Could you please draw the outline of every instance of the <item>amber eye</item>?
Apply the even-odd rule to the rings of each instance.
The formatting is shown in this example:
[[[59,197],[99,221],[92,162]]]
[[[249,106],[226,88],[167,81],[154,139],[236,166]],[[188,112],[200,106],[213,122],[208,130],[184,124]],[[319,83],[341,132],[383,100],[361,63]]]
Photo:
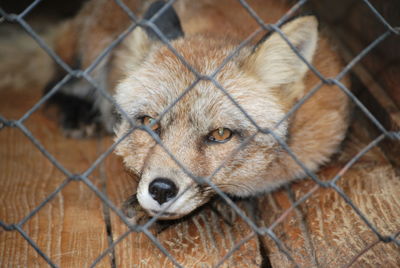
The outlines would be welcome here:
[[[228,141],[231,137],[232,136],[232,132],[230,129],[226,128],[218,128],[218,129],[211,131],[208,137],[208,140],[214,142],[224,142]]]
[[[157,120],[149,116],[145,116],[141,118],[142,123],[143,125],[147,125],[148,126],[156,121]],[[151,129],[154,131],[158,130],[160,126],[158,123],[151,125]]]

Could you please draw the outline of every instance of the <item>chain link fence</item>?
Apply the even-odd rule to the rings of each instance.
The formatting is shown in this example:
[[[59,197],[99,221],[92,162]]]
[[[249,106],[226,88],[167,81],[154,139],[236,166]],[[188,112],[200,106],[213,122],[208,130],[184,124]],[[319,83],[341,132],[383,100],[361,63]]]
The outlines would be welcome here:
[[[17,120],[0,116],[0,128],[18,128],[52,164],[64,174],[66,179],[34,209],[20,221],[13,224],[7,224],[0,219],[0,225],[4,231],[18,232],[51,267],[57,267],[53,260],[48,256],[37,245],[24,229],[24,224],[42,209],[46,204],[54,199],[60,191],[73,181],[78,181],[88,186],[129,228],[127,232],[111,243],[107,249],[93,262],[92,268],[112,251],[116,245],[133,232],[142,232],[167,256],[175,266],[182,266],[149,229],[157,220],[162,211],[143,225],[132,225],[117,206],[110,201],[106,194],[93,184],[88,177],[96,169],[124,138],[138,129],[147,131],[184,172],[197,183],[206,184],[214,190],[252,229],[254,232],[235,245],[216,266],[220,266],[245,243],[256,236],[267,236],[274,241],[281,252],[292,262],[294,266],[299,267],[291,253],[274,231],[275,227],[284,221],[288,214],[303,203],[320,188],[330,188],[337,192],[378,238],[377,242],[393,243],[400,247],[399,232],[388,236],[380,233],[376,227],[369,219],[353,202],[337,184],[346,171],[366,153],[385,139],[400,141],[400,132],[387,130],[374,115],[340,80],[373,49],[389,36],[400,35],[400,28],[389,24],[368,0],[361,0],[373,13],[376,19],[382,23],[386,30],[375,40],[367,46],[343,68],[341,72],[334,77],[324,77],[311,63],[307,62],[281,30],[280,27],[298,11],[308,1],[300,0],[275,24],[268,24],[263,21],[245,0],[238,0],[243,7],[259,24],[259,29],[242,42],[230,56],[226,58],[222,65],[209,75],[200,73],[187,63],[184,57],[178,53],[163,34],[153,22],[176,1],[170,0],[149,20],[141,19],[135,14],[120,0],[114,0],[128,15],[133,23],[121,34],[84,70],[74,69],[62,60],[52,49],[35,31],[24,18],[43,0],[36,0],[19,14],[11,14],[0,8],[1,20],[19,24],[39,45],[67,74],[30,109],[21,117]],[[137,27],[144,27],[151,28],[158,37],[187,68],[196,77],[195,82],[182,92],[179,98],[166,108],[160,117],[162,117],[191,90],[201,81],[209,81],[226,95],[258,130],[255,135],[272,135],[303,169],[306,173],[316,184],[309,192],[296,201],[292,203],[290,208],[271,224],[267,227],[260,227],[239,208],[235,202],[212,182],[213,176],[224,166],[224,162],[209,176],[205,178],[193,175],[163,144],[161,139],[150,128],[136,125],[107,91],[97,85],[96,80],[90,75],[96,67],[127,35]],[[296,54],[321,81],[312,89],[278,122],[277,126],[286,120],[296,111],[324,85],[335,85],[348,95],[354,103],[373,123],[382,133],[364,148],[353,158],[329,181],[322,180],[302,163],[291,150],[287,144],[273,130],[261,128],[224,88],[215,78],[219,71],[244,47],[259,33],[264,30],[277,32],[289,45]],[[73,78],[83,78],[96,87],[100,94],[115,106],[126,120],[131,123],[131,130],[98,157],[86,171],[80,174],[74,174],[62,165],[41,143],[30,131],[25,125],[25,121],[68,82]],[[246,146],[247,139],[232,153],[236,153]],[[360,256],[375,245],[367,246]]]

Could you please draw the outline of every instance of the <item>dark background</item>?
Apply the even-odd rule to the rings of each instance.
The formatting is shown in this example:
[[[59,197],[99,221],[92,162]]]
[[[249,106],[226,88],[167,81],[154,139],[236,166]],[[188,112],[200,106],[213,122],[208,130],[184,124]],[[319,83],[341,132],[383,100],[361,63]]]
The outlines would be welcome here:
[[[84,2],[88,0],[43,0],[27,15],[27,19],[33,16],[45,15],[46,16],[54,16],[60,18],[66,18],[75,15]],[[20,13],[32,3],[33,3],[33,0],[1,0],[0,7],[4,9],[8,13],[13,13],[17,14]]]

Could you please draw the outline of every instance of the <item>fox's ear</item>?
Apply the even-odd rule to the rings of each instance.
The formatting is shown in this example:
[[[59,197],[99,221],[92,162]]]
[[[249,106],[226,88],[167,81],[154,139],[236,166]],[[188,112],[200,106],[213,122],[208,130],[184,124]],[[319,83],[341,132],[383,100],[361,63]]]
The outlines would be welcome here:
[[[274,87],[291,84],[298,81],[303,78],[308,68],[304,62],[298,57],[279,33],[275,32],[270,35],[267,39],[257,46],[255,50],[245,64],[247,69],[251,69],[258,77],[267,83],[269,87]],[[318,22],[314,16],[304,16],[293,20],[285,24],[281,29],[285,36],[308,62],[311,62],[317,45],[318,33]]]
[[[154,47],[153,45],[161,42],[157,33],[150,27],[137,27],[122,43],[116,54],[116,66],[118,66],[124,70],[132,70],[141,65],[144,59],[148,54],[150,50]],[[178,16],[172,6],[170,6],[163,11],[153,22],[160,32],[165,36],[167,40],[171,41],[184,35]],[[152,3],[143,16],[144,19],[149,20],[161,9],[167,4],[161,0],[156,2]]]
[[[167,7],[154,21],[154,23],[162,34],[170,41],[184,36],[184,35],[179,18],[176,12],[172,6]],[[163,9],[166,4],[164,1],[157,1],[152,3],[144,15],[143,18],[147,20],[151,20],[161,9]],[[150,27],[146,27],[145,30],[149,38],[155,40],[159,40],[159,37],[155,31]]]

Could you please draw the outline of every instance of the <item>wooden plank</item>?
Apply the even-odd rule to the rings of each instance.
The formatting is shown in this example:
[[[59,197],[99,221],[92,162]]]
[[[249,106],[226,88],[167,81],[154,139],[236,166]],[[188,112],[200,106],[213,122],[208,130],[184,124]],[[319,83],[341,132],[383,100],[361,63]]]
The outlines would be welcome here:
[[[301,267],[343,267],[351,262],[352,258],[361,252],[372,243],[376,241],[377,237],[343,200],[338,194],[331,189],[318,189],[300,208],[289,215],[274,231],[286,246],[297,264]],[[354,203],[378,229],[383,235],[392,235],[400,231],[399,208],[399,180],[390,165],[374,166],[365,167],[361,165],[347,173],[342,179],[341,187],[345,188],[346,193]],[[399,267],[400,263],[399,247],[393,243],[382,244],[377,247],[373,247],[358,259],[354,267]],[[261,203],[270,210],[271,214],[265,216],[265,222],[270,223],[280,216],[282,212],[290,207],[289,197],[283,192],[279,192]],[[273,267],[292,267],[292,264],[270,239],[264,239],[270,252],[269,256]],[[310,190],[314,184],[309,181],[300,183],[292,188],[296,200]],[[323,178],[328,178],[335,174],[340,169],[336,168],[320,173]],[[278,209],[274,209],[269,205],[272,199],[277,205]],[[377,185],[376,178],[382,181]]]
[[[170,226],[165,230],[155,235],[160,244],[173,256],[178,263],[184,267],[213,267],[238,243],[243,239],[252,234],[251,228],[226,205],[221,202],[217,202],[212,206],[208,206],[195,214]],[[142,233],[131,233],[115,247],[116,262],[118,267],[174,267],[173,263],[161,252],[147,236]],[[136,184],[133,179],[123,170],[120,159],[113,155],[107,160],[106,165],[108,194],[114,204],[120,206],[135,190]],[[223,263],[222,267],[259,267],[263,260],[259,250],[258,238],[254,236]],[[128,230],[119,217],[111,213],[113,237],[115,241]],[[250,210],[246,204],[240,204],[250,215]]]
[[[93,261],[107,246],[107,238],[106,229],[101,208],[102,204],[88,188],[81,182],[74,181],[69,184],[52,200],[22,226],[24,230],[47,256],[57,265],[63,267],[88,267]],[[58,187],[66,177],[48,161],[18,129],[7,128],[0,130],[0,219],[8,224],[16,224],[25,217],[34,209],[52,192]],[[59,132],[54,122],[50,122],[39,112],[35,112],[26,122],[27,127],[44,146],[67,168],[74,173],[82,172],[91,164],[98,154],[97,150],[98,140],[78,140],[65,139]],[[0,228],[0,267],[46,267],[46,263],[16,231],[6,231]],[[15,119],[19,117],[32,106],[34,102],[40,98],[40,89],[32,88],[28,90],[2,90],[0,94],[0,113],[7,118]],[[107,257],[101,262],[99,267],[109,267],[110,261]],[[99,181],[94,177],[93,182],[98,185]]]

